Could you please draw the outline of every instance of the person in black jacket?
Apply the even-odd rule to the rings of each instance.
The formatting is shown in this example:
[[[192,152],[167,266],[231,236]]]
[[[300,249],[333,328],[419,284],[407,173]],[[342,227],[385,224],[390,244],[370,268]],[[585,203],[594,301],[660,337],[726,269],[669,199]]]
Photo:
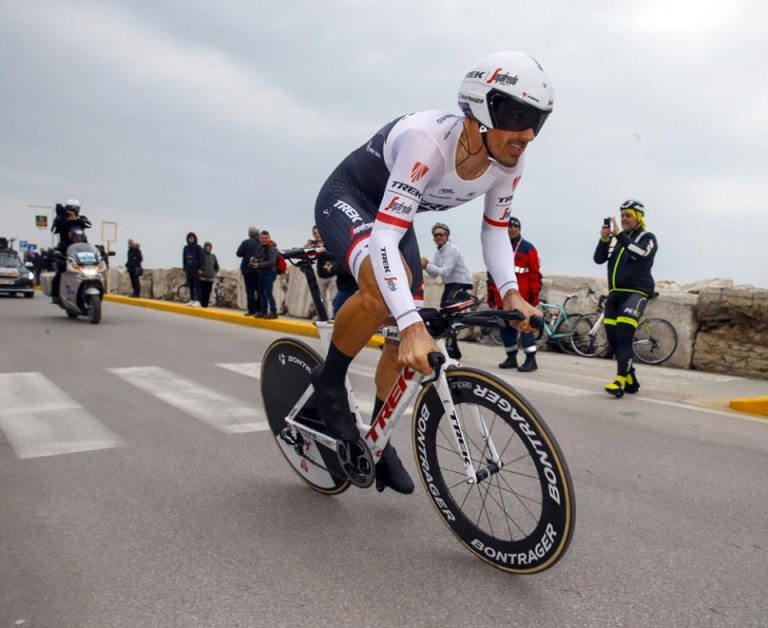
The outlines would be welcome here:
[[[648,231],[645,222],[645,208],[639,201],[629,200],[621,205],[621,231],[614,218],[605,219],[594,255],[594,261],[599,264],[608,262],[608,278],[609,294],[605,304],[604,323],[608,341],[617,361],[617,375],[615,380],[605,386],[606,392],[620,398],[625,393],[637,393],[640,387],[632,360],[633,350],[632,346],[634,334],[648,301],[654,294],[655,283],[651,271],[658,248],[654,234]]]
[[[261,252],[256,267],[258,271],[259,281],[259,302],[262,309],[254,316],[272,319],[277,318],[277,314],[276,301],[273,294],[273,287],[277,274],[277,248],[268,231],[265,230],[260,233]]]
[[[137,299],[140,295],[140,282],[139,278],[143,273],[142,265],[143,259],[139,244],[129,238],[128,245],[126,268],[132,284],[133,297]]]
[[[240,269],[243,276],[247,302],[247,307],[246,316],[254,316],[261,311],[258,292],[258,269],[256,265],[260,258],[261,253],[260,232],[256,227],[248,227],[248,238],[241,243],[237,250],[236,255],[242,259]]]
[[[198,240],[195,233],[189,232],[186,239],[187,243],[183,249],[183,268],[186,275],[190,294],[190,300],[188,305],[200,307],[200,277],[202,274],[205,263],[205,256],[203,248],[198,244]]]
[[[64,205],[56,204],[56,216],[50,229],[59,236],[59,242],[56,248],[65,256],[67,249],[71,243],[69,234],[74,228],[79,228],[84,230],[91,227],[91,223],[86,216],[80,214],[80,202],[74,199],[70,199]],[[61,274],[65,267],[65,262],[58,260],[56,263],[56,274],[52,283],[52,303],[60,303],[59,293],[59,289]]]

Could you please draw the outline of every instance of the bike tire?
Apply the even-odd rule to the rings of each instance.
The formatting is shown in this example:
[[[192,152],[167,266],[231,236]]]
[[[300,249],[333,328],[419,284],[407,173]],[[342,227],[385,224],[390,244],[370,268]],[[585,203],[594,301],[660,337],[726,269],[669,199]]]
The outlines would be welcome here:
[[[478,370],[461,367],[447,370],[448,383],[476,470],[488,462],[488,448],[475,421],[470,415],[477,409],[504,465],[498,472],[475,484],[468,483],[460,453],[457,449],[453,430],[433,383],[424,387],[414,405],[413,444],[418,470],[427,495],[444,523],[471,553],[497,568],[510,573],[531,574],[550,568],[564,555],[572,538],[575,520],[575,503],[571,476],[558,444],[540,415],[516,390],[500,379]]]
[[[676,349],[678,341],[676,331],[673,325],[665,319],[657,318],[650,318],[641,321],[633,337],[633,353],[638,360],[647,364],[661,364],[670,358]]]
[[[494,345],[499,346],[503,346],[503,341],[501,335],[501,330],[497,328],[494,328],[489,331],[488,335]]]
[[[101,321],[102,310],[101,297],[98,295],[94,295],[85,298],[89,299],[87,305],[88,317],[91,324],[97,324]]]
[[[272,343],[263,355],[261,369],[261,394],[270,429],[282,454],[296,474],[316,491],[329,495],[338,494],[346,490],[351,484],[340,467],[336,452],[310,440],[299,439],[297,445],[290,445],[280,435],[286,425],[285,418],[310,384],[310,371],[323,361],[319,354],[303,342],[288,338],[281,338]],[[314,428],[322,427],[312,406],[313,395],[296,418]]]
[[[598,319],[598,315],[594,314],[579,316],[572,324],[572,329],[570,339],[571,345],[575,353],[584,357],[597,357],[605,354],[609,347],[604,325],[599,326],[595,335],[591,335],[590,332]]]

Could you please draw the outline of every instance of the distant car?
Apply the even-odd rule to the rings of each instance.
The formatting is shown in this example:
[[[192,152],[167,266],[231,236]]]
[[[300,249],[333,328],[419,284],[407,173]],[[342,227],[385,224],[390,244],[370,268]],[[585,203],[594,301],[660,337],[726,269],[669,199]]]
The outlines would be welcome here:
[[[6,250],[0,252],[0,294],[22,294],[27,298],[34,298],[34,275],[15,252]]]

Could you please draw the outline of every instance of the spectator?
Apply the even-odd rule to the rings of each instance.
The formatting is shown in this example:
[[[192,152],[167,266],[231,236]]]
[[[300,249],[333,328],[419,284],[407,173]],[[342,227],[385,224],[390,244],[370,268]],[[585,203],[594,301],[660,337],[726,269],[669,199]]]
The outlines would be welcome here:
[[[432,228],[432,234],[437,247],[432,263],[425,258],[421,258],[421,267],[432,277],[441,277],[444,283],[444,288],[440,304],[443,307],[473,289],[472,277],[460,251],[458,247],[449,240],[450,230],[446,224],[436,223]],[[446,349],[449,356],[455,359],[460,359],[461,355],[456,338],[452,336],[446,339]]]
[[[203,248],[198,244],[198,240],[195,233],[191,232],[187,234],[186,243],[183,250],[183,268],[186,275],[190,296],[190,300],[187,305],[195,307],[200,307],[200,276],[202,275],[205,259]]]
[[[129,238],[127,255],[126,268],[130,278],[132,286],[132,297],[139,298],[141,289],[139,279],[143,274],[143,269],[142,267],[143,257],[138,244]]]
[[[277,248],[275,243],[271,239],[269,232],[265,230],[260,232],[260,238],[261,250],[259,258],[256,264],[259,280],[259,302],[262,308],[255,316],[270,319],[277,319],[277,311],[276,302],[273,293],[273,287],[277,274],[276,270],[277,254]]]
[[[613,217],[604,220],[597,246],[593,258],[597,264],[608,262],[608,278],[609,294],[605,303],[604,322],[607,339],[617,361],[617,375],[615,380],[604,387],[606,392],[618,398],[627,393],[633,394],[638,392],[640,387],[632,360],[634,334],[648,301],[654,294],[655,284],[651,271],[658,248],[654,234],[648,231],[644,220],[645,210],[641,202],[629,199],[620,206],[621,231]]]
[[[339,265],[335,257],[327,251],[318,255],[316,259],[317,279],[320,295],[329,319],[332,319],[336,310],[333,304],[337,293],[336,276],[338,271]],[[317,236],[314,241],[316,247],[323,247],[324,243],[316,227],[315,227],[312,234]]]
[[[352,296],[358,289],[357,283],[352,275],[339,266],[336,278],[337,293],[333,303],[333,311],[338,312],[346,300]]]
[[[219,266],[216,255],[212,253],[212,244],[206,241],[203,246],[205,258],[202,276],[200,284],[201,288],[201,305],[206,308],[208,307],[214,282],[219,271]]]
[[[537,250],[531,243],[521,237],[521,223],[519,219],[511,216],[508,227],[508,232],[514,255],[514,262],[519,294],[534,307],[538,305],[542,282],[542,278]],[[521,372],[529,372],[537,370],[536,355],[537,348],[534,333],[518,333],[517,329],[509,326],[500,331],[506,354],[506,360],[499,364],[499,368],[505,369],[514,368]],[[491,307],[502,309],[502,300],[491,275],[488,273],[488,302]],[[517,354],[518,336],[525,355],[525,361],[518,369]]]
[[[68,247],[70,243],[69,236],[70,231],[76,228],[84,230],[91,227],[91,223],[86,216],[80,214],[80,204],[78,200],[74,199],[69,199],[65,205],[56,204],[56,216],[50,229],[59,236],[58,250],[65,256]],[[53,303],[60,303],[59,293],[59,289],[61,274],[65,268],[65,263],[61,261],[57,261],[55,265],[56,273],[52,283],[51,295]]]
[[[252,227],[248,227],[248,238],[241,243],[237,250],[236,255],[242,259],[240,269],[243,276],[244,285],[246,294],[247,306],[246,316],[254,316],[261,311],[258,293],[258,271],[256,266],[261,254],[260,234],[259,229]]]
[[[94,244],[95,248],[99,251],[101,258],[104,262],[106,267],[109,268],[109,255],[105,248],[103,244]]]
[[[316,225],[312,227],[312,238],[307,240],[305,244],[305,248],[314,248],[318,246],[322,246],[322,239],[319,232],[318,228]]]

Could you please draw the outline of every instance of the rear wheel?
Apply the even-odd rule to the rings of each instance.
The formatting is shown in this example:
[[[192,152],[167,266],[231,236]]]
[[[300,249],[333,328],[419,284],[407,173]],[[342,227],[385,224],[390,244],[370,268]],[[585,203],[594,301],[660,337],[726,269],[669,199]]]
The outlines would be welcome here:
[[[89,321],[93,324],[98,324],[101,319],[101,299],[100,295],[92,295],[87,297],[86,296],[87,301],[86,304]]]
[[[554,565],[566,551],[574,530],[575,505],[571,477],[557,443],[539,415],[522,396],[501,380],[480,371],[459,368],[448,370],[447,377],[457,417],[463,429],[468,450],[476,471],[483,477],[469,483],[450,417],[446,416],[434,384],[427,385],[416,400],[414,413],[413,440],[418,469],[427,494],[441,518],[470,552],[499,569],[513,573],[528,574],[544,570]],[[493,463],[489,439],[493,444],[500,460],[499,466]]]
[[[304,343],[293,339],[283,338],[277,340],[268,347],[262,359],[261,376],[261,390],[263,402],[269,425],[278,446],[291,467],[312,488],[324,494],[338,494],[349,488],[350,482],[342,470],[336,452],[314,441],[304,438],[298,433],[288,436],[284,431],[287,426],[285,419],[310,384],[310,371],[323,361],[318,353]],[[313,407],[313,395],[294,419],[314,429],[323,430],[323,425]]]
[[[638,360],[648,364],[660,364],[670,358],[677,346],[677,335],[674,326],[666,320],[658,318],[649,318],[641,321],[635,332],[633,340],[633,351]]]
[[[595,357],[603,355],[608,350],[608,342],[605,330],[603,324],[597,324],[599,316],[595,314],[579,316],[572,324],[572,330],[570,339],[573,350],[579,355],[586,357]]]

